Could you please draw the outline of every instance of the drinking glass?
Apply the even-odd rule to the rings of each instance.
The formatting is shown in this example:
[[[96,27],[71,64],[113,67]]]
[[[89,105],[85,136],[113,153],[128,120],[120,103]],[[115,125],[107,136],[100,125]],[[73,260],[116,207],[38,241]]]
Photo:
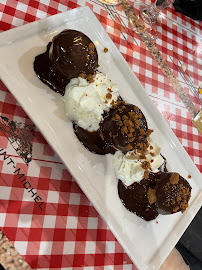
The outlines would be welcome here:
[[[158,18],[161,11],[168,6],[172,4],[176,0],[156,0],[154,4],[152,4],[148,5],[142,2],[133,0],[135,1],[131,2],[130,3],[132,8],[135,14],[146,29],[149,35],[146,35],[146,39],[153,40],[157,39],[159,37],[161,30],[161,24],[159,19]],[[106,5],[110,5],[112,6],[119,5],[124,2],[122,1],[128,1],[126,0],[99,0],[97,1],[101,2]],[[139,30],[134,22],[133,18],[131,16],[129,12],[128,14],[126,14],[131,25],[136,33],[138,34],[140,30]]]

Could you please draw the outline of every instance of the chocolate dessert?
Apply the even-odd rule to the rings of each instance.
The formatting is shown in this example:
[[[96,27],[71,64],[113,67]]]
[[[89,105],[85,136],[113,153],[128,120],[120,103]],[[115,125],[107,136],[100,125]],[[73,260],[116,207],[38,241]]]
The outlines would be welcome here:
[[[161,173],[161,174],[157,176],[157,187],[156,185],[155,189],[156,199],[157,197],[156,203],[158,210],[159,214],[172,214],[180,211],[184,212],[188,206],[188,202],[191,196],[191,187],[188,182],[187,180],[186,180],[181,176],[177,173]]]
[[[138,149],[141,153],[145,151],[147,147],[147,138],[151,133],[152,131],[148,129],[147,124],[146,118],[142,112],[138,107],[131,104],[127,104],[123,101],[114,105],[109,112],[104,113],[103,120],[100,124],[100,133],[102,137],[108,145],[110,145],[116,149],[121,151],[124,153],[134,149]]]
[[[147,123],[145,118],[143,114],[139,108],[131,104],[127,104],[123,101],[118,101],[108,112],[104,112],[102,121],[98,130],[94,132],[90,132],[82,128],[75,124],[73,125],[75,134],[82,144],[90,151],[94,153],[103,155],[109,153],[114,154],[116,150],[120,150],[125,153],[133,149],[139,149],[139,151],[143,153],[147,147],[147,136],[149,136],[152,131],[147,128]]]
[[[77,124],[73,123],[73,128],[76,135],[79,140],[90,152],[101,155],[104,155],[108,153],[114,154],[116,151],[116,150],[105,142],[101,137],[99,132],[98,131],[92,132],[90,132],[78,126]]]
[[[123,175],[117,176],[118,182],[118,193],[121,200],[126,209],[147,221],[153,220],[160,214],[172,214],[180,211],[184,212],[188,206],[188,202],[191,195],[191,187],[187,181],[177,173],[167,173],[165,157],[163,163],[160,154],[160,148],[151,143],[151,138],[149,137],[153,130],[148,129],[146,118],[140,109],[136,106],[132,104],[127,104],[121,98],[117,89],[113,90],[114,85],[107,77],[101,80],[105,85],[98,84],[95,79],[98,75],[93,76],[97,70],[98,66],[98,57],[96,48],[93,42],[84,34],[75,30],[64,30],[59,34],[47,45],[47,49],[45,53],[36,56],[34,63],[34,69],[39,79],[55,91],[68,97],[69,118],[72,122],[74,131],[80,142],[91,152],[102,155],[120,153],[125,162],[133,162],[130,171],[128,167],[124,165],[127,171]],[[80,91],[81,87],[87,87],[84,79],[86,79],[90,85],[90,92]],[[70,82],[71,79],[80,77],[77,83],[79,90],[75,96],[75,79]],[[123,156],[128,153],[135,156],[134,160]],[[123,183],[128,176],[131,181]],[[139,175],[137,179],[132,178],[131,175]],[[71,82],[74,87],[70,92]],[[96,91],[96,95],[92,92],[92,88]],[[99,99],[99,104],[93,101]],[[93,124],[93,129],[88,128]],[[72,112],[76,112],[73,118]],[[78,118],[79,112],[82,117]],[[95,90],[99,85],[100,89]],[[89,114],[93,112],[98,114]],[[118,162],[118,168],[121,168]]]
[[[36,57],[34,63],[34,69],[39,79],[46,84],[52,89],[56,92],[58,92],[62,95],[64,95],[66,86],[72,78],[76,78],[81,76],[90,80],[92,79],[92,76],[95,72],[98,66],[98,56],[96,48],[93,42],[84,34],[78,31],[74,30],[65,30],[53,38],[52,42],[48,44],[46,52],[37,56]]]
[[[158,215],[158,213],[155,202],[155,198],[156,197],[152,198],[152,192],[148,197],[148,193],[155,187],[156,183],[156,177],[154,174],[150,173],[148,179],[144,179],[139,182],[136,182],[129,186],[125,186],[122,181],[118,180],[118,193],[121,200],[123,204],[130,212],[134,213],[138,216],[147,221],[149,221],[155,219]]]
[[[147,221],[155,219],[159,214],[172,214],[180,211],[184,212],[188,206],[188,202],[190,198],[191,194],[191,187],[187,181],[181,176],[177,173],[160,172],[155,174],[149,172],[149,177],[140,181],[141,182],[136,182],[129,186],[125,186],[122,181],[119,180],[118,185],[118,193],[121,200],[123,204],[129,211],[134,213],[138,216],[142,218]]]

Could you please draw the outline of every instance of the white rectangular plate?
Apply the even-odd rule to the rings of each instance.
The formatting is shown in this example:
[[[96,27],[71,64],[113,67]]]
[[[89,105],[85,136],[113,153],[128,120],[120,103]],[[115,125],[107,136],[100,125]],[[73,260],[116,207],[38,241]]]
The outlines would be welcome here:
[[[143,270],[152,269],[158,269],[181,236],[201,206],[201,191],[202,187],[201,175],[186,152],[177,139],[128,65],[95,16],[88,7],[82,7],[35,22],[0,34],[0,77],[60,157],[78,183],[110,228],[138,268]],[[169,171],[176,171],[186,178],[189,174],[193,177],[189,180],[192,187],[192,196],[189,207],[184,214],[179,213],[167,216],[160,216],[155,221],[147,222],[126,210],[118,197],[117,186],[112,164],[112,155],[101,156],[93,154],[84,148],[74,135],[71,122],[66,119],[63,102],[60,95],[52,91],[37,78],[33,69],[34,57],[40,53],[44,52],[47,44],[56,34],[66,28],[78,30],[85,33],[96,45],[99,57],[100,70],[108,75],[119,87],[121,96],[126,100],[140,107],[147,119],[149,128],[154,129],[154,139],[162,149],[162,154],[167,158]],[[105,46],[110,50],[107,54],[103,51]]]

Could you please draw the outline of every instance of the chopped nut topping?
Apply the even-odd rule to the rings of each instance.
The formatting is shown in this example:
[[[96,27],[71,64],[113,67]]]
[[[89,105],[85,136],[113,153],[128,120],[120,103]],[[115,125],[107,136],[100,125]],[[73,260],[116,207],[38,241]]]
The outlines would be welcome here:
[[[140,113],[136,116],[141,119],[142,117],[142,113]]]
[[[136,116],[135,112],[128,112],[128,113],[130,117],[133,121],[137,119],[137,114]]]
[[[145,131],[143,130],[145,129],[140,129],[140,135],[146,135]]]
[[[126,147],[127,150],[129,151],[133,149],[133,147],[129,144],[127,144]]]
[[[112,98],[112,94],[111,93],[107,93],[106,96],[107,99],[111,99]]]
[[[132,127],[134,126],[133,122],[129,119],[128,121],[128,125]]]
[[[140,122],[141,121],[137,120],[135,122],[135,127],[138,128],[139,128],[140,124]]]
[[[93,75],[89,74],[87,77],[87,79],[89,82],[90,83],[94,82],[94,78]]]
[[[121,120],[119,120],[116,124],[119,126],[123,126],[123,124]]]
[[[130,134],[129,132],[127,136],[130,138],[134,137],[133,136],[133,135],[130,131]]]
[[[89,59],[89,55],[86,56],[87,60],[88,62],[90,58]]]
[[[150,163],[148,161],[144,161],[143,163],[142,161],[141,167],[146,170],[150,169]]]
[[[111,102],[112,106],[114,104],[114,100],[112,100]]]
[[[125,120],[128,120],[129,119],[128,116],[124,115],[121,117]]]
[[[94,53],[94,51],[90,50],[88,53],[91,55],[95,54]]]
[[[108,52],[108,48],[104,48],[104,51],[105,53]]]
[[[90,50],[94,50],[95,49],[95,45],[91,42],[91,44],[90,42],[88,46]]]
[[[146,133],[147,138],[153,131],[153,130],[148,129]]]
[[[79,76],[80,77],[84,79],[85,79],[85,74],[84,73],[80,73]]]
[[[147,194],[148,200],[151,205],[156,202],[157,198],[156,197],[156,193],[155,195],[156,191],[157,190],[150,188],[149,188],[147,192]]]
[[[118,120],[122,119],[121,118],[118,114],[115,114],[115,118]]]
[[[173,210],[174,214],[175,213],[179,210],[179,207],[177,205]]]
[[[127,126],[124,125],[121,129],[121,133],[128,133],[128,131]]]
[[[116,115],[111,119],[114,121],[120,120],[121,118],[118,114],[114,114]]]
[[[149,175],[149,171],[145,171],[144,174],[144,179],[148,179]]]
[[[178,184],[179,180],[179,174],[178,173],[174,173],[170,176],[170,180],[169,178],[171,184]]]

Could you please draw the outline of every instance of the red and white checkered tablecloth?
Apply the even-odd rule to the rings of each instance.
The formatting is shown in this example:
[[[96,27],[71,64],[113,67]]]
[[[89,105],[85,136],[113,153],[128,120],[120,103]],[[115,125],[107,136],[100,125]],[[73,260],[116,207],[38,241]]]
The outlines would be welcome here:
[[[95,269],[103,270],[120,269],[128,270],[136,268],[105,223],[88,200],[59,158],[45,140],[36,127],[32,150],[33,158],[28,167],[17,154],[5,135],[0,129],[0,227],[8,238],[33,269],[80,269],[90,270]],[[134,72],[148,92],[150,96],[200,171],[202,171],[202,137],[192,124],[190,115],[177,95],[138,36],[131,30],[136,40],[127,34],[119,22],[114,23],[104,7],[96,1],[76,0],[0,0],[0,31],[6,31],[12,28],[84,5],[89,6],[95,14]],[[199,102],[194,96],[189,85],[177,69],[180,65],[180,61],[185,65],[189,78],[196,87],[202,85],[202,24],[175,12],[172,7],[167,7],[162,16],[162,35],[156,42],[157,46],[190,96],[197,108],[200,109]],[[0,115],[12,120],[32,125],[31,121],[22,108],[1,81],[0,84]],[[26,176],[33,189],[29,194],[23,186],[9,161],[11,158],[14,163],[16,169],[20,168],[20,172]],[[40,210],[36,202],[29,197],[36,192],[44,200]],[[129,25],[120,6],[116,8],[127,26]],[[124,35],[120,34],[117,24],[122,30]]]

